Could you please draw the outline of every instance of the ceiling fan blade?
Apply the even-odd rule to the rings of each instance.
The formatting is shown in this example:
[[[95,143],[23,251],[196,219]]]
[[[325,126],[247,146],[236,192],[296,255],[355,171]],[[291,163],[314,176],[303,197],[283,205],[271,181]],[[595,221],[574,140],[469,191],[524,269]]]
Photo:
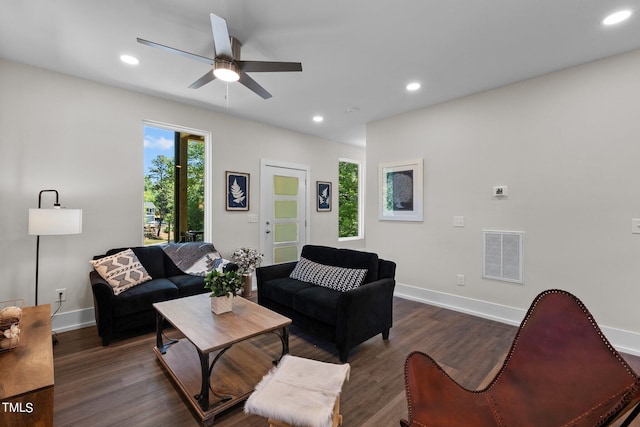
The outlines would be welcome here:
[[[227,26],[226,20],[211,13],[210,17],[212,29],[215,52],[216,57],[223,57],[230,60],[233,60],[233,53],[229,34]]]
[[[242,72],[281,72],[298,71],[302,71],[302,64],[298,62],[283,62],[261,61],[236,61],[236,62]]]
[[[273,96],[261,86],[254,80],[245,73],[240,73],[240,77],[239,82],[260,96],[264,99],[268,99]]]
[[[194,59],[198,61],[213,65],[214,61],[213,59],[205,57],[184,51],[157,43],[146,40],[145,39],[137,38],[138,42],[145,45],[163,50],[172,53],[180,55],[187,58]]]
[[[210,70],[196,81],[189,86],[189,88],[193,89],[197,89],[203,86],[212,81],[216,78],[213,73],[213,70]]]

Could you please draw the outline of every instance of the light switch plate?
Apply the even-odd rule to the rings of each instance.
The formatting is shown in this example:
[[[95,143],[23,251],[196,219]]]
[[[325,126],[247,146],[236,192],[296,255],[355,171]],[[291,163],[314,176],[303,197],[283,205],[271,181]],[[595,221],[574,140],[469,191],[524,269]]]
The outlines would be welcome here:
[[[632,234],[640,234],[640,219],[632,219]]]
[[[453,226],[456,227],[464,227],[464,216],[454,216],[453,219]]]
[[[258,215],[254,214],[250,214],[249,216],[248,214],[248,222],[251,223],[257,223],[258,221]]]

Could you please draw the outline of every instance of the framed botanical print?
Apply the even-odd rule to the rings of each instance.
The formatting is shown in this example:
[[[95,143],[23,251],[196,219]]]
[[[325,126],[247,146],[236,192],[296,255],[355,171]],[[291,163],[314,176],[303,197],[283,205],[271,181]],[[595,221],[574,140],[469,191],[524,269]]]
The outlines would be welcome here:
[[[250,189],[249,185],[250,175],[249,173],[245,173],[226,171],[226,211],[249,211],[249,193]]]
[[[379,219],[394,221],[423,221],[423,159],[415,159],[408,161],[384,163],[379,165]]]
[[[326,212],[331,211],[332,207],[332,186],[331,182],[319,181],[316,182],[317,196],[317,212]]]

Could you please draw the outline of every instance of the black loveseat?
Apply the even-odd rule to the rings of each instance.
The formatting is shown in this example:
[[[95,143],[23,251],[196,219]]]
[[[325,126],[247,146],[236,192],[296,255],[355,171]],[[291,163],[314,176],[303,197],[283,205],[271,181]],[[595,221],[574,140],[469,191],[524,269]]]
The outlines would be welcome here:
[[[300,261],[261,267],[256,270],[258,293],[258,303],[291,318],[293,324],[314,335],[336,344],[341,362],[347,362],[349,351],[359,344],[380,333],[385,341],[389,336],[389,331],[392,325],[392,308],[396,266],[394,262],[380,259],[375,253],[313,245],[307,245],[303,247]],[[297,265],[306,260],[326,266],[354,269],[367,269],[362,284],[350,290],[338,290],[290,277]]]
[[[156,313],[152,303],[209,292],[204,287],[204,277],[187,274],[177,267],[161,246],[130,247],[148,274],[152,279],[126,290],[118,295],[114,294],[114,289],[95,269],[90,272],[90,279],[94,300],[95,315],[98,332],[104,346],[108,345],[113,337],[130,335],[135,332],[151,330],[155,326]],[[119,253],[128,248],[109,249],[106,254],[97,256],[92,259],[96,260]],[[237,265],[230,263],[224,267],[225,271],[237,269]]]

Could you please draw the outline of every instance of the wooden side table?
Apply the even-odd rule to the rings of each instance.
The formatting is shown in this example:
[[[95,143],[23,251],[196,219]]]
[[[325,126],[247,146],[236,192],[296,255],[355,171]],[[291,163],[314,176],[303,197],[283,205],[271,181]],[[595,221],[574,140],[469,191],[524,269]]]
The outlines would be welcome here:
[[[49,304],[22,308],[23,312],[20,324],[20,342],[15,349],[0,354],[0,425],[4,427],[49,427],[53,425],[54,387],[54,373],[51,320],[51,309]]]

